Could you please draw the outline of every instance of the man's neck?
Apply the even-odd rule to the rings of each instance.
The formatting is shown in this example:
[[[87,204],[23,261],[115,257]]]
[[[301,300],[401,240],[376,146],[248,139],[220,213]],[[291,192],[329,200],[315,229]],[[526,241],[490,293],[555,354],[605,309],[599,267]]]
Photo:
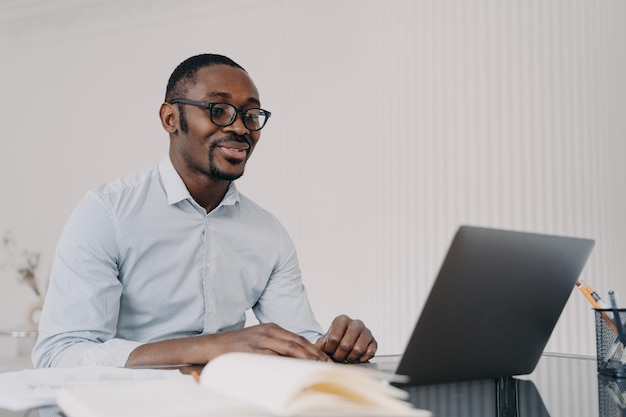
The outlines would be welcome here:
[[[188,170],[183,164],[178,164],[176,160],[170,156],[175,169],[183,181],[193,199],[209,213],[218,206],[223,199],[227,192],[231,181],[228,180],[210,177],[202,173]]]
[[[209,213],[218,206],[223,199],[227,192],[231,181],[215,179],[211,179],[205,177],[192,180],[182,178],[193,199]]]

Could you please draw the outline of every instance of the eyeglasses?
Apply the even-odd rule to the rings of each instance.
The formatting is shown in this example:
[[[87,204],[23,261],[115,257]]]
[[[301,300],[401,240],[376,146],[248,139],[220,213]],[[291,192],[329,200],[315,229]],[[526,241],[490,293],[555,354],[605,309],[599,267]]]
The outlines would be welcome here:
[[[249,131],[257,131],[262,129],[271,115],[269,111],[259,108],[240,109],[231,104],[222,102],[205,102],[183,99],[175,99],[170,101],[171,104],[179,103],[203,107],[208,110],[211,122],[220,127],[225,127],[233,124],[236,120],[237,114],[241,114],[244,125]]]

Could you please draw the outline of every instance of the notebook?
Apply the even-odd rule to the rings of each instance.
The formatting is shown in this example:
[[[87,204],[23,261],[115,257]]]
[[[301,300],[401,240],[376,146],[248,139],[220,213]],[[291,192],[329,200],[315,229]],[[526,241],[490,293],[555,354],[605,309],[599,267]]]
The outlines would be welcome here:
[[[594,240],[467,226],[461,226],[455,235],[395,373],[409,376],[410,386],[528,374],[534,370],[594,245]]]

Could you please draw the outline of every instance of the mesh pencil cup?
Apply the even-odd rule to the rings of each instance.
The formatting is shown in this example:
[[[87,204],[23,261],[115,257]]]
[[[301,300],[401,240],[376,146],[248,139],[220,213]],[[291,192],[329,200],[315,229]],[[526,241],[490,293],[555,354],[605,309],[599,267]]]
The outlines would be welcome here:
[[[622,416],[623,410],[626,409],[626,378],[615,378],[604,375],[598,375],[598,395],[600,416],[607,417],[618,417]]]
[[[610,309],[595,309],[596,340],[597,356],[597,368],[599,373],[613,377],[620,378],[626,378],[626,328],[618,329],[618,323],[622,324],[626,323],[626,309],[618,309],[614,311]],[[617,318],[614,314],[618,314]]]

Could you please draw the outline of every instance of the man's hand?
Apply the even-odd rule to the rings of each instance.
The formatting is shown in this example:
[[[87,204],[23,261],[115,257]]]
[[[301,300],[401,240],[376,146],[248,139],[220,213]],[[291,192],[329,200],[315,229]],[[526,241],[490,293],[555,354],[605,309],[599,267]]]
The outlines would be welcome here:
[[[318,347],[310,342],[305,338],[284,329],[276,324],[268,323],[223,333],[212,335],[212,341],[219,352],[218,354],[235,351],[267,354],[322,361],[330,361],[330,358]]]
[[[203,365],[222,353],[231,352],[247,352],[286,356],[297,358],[322,361],[332,361],[321,348],[311,343],[303,337],[286,330],[275,324],[263,324],[227,332],[161,341],[142,345],[135,349],[129,356],[126,366],[147,366],[177,364],[192,364]]]
[[[330,356],[333,360],[341,362],[366,362],[374,356],[377,349],[377,343],[369,329],[359,320],[353,320],[349,317],[345,315],[340,315],[334,319],[327,333],[318,340],[315,344],[318,348]]]

